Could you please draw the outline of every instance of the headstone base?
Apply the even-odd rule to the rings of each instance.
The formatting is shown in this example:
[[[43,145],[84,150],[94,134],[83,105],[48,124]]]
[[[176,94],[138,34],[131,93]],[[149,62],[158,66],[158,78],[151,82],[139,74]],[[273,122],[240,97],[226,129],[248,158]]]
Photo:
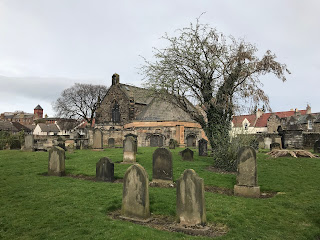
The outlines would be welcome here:
[[[136,157],[134,152],[124,152],[123,155],[123,162],[126,163],[135,163],[136,161]]]
[[[49,177],[50,176],[59,176],[59,177],[67,175],[65,173],[65,171],[61,172],[57,172],[50,170],[48,172]]]
[[[132,218],[124,216],[119,216],[120,219],[131,221],[137,222],[146,223],[150,222],[152,219],[152,217],[146,219]]]
[[[234,185],[234,194],[235,196],[239,196],[253,198],[259,198],[260,196],[260,186],[255,187],[253,186],[248,186]]]
[[[182,232],[186,234],[197,235],[202,235],[206,236],[207,234],[211,229],[209,227],[200,225],[189,225],[191,226],[184,225],[178,224],[180,225],[173,225],[169,228],[171,228],[178,232]]]
[[[95,148],[91,150],[95,151],[104,151],[104,149],[102,148]]]

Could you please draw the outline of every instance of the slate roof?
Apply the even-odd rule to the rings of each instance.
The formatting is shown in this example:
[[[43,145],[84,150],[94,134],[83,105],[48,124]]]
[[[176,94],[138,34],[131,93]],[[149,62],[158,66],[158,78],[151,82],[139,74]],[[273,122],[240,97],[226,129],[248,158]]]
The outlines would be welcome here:
[[[61,130],[69,130],[74,129],[78,124],[79,126],[79,122],[75,121],[67,121],[61,120],[57,122],[57,124]]]
[[[154,98],[144,111],[136,117],[136,120],[145,121],[181,121],[194,122],[194,121],[190,116],[190,115],[185,112],[181,109],[171,103],[170,103],[158,98]]]
[[[43,132],[59,132],[59,130],[57,126],[55,125],[57,124],[48,124],[40,123],[38,124],[42,131]]]
[[[18,122],[12,122],[12,124],[18,131],[22,131],[22,130],[26,132],[32,132],[30,131],[32,130]]]
[[[0,131],[7,131],[14,132],[18,132],[18,129],[11,123],[13,122],[1,121],[0,122]]]
[[[134,99],[135,103],[148,105],[152,100],[154,98],[152,95],[151,91],[147,89],[128,85],[126,84],[119,84],[124,93],[129,97],[134,97]]]
[[[33,109],[36,110],[43,110],[41,106],[39,104]]]

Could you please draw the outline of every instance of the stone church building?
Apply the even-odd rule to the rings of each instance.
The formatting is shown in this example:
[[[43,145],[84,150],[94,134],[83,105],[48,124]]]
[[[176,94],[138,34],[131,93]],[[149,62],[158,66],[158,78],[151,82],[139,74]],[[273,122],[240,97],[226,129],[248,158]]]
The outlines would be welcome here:
[[[179,146],[197,147],[197,141],[206,137],[200,125],[193,120],[188,114],[179,108],[157,97],[152,96],[151,92],[146,89],[120,83],[120,79],[118,74],[112,75],[112,84],[107,93],[102,100],[98,101],[98,107],[96,111],[95,122],[95,128],[101,129],[104,134],[104,145],[108,145],[108,142],[115,142],[116,145],[122,145],[122,142],[127,134],[134,134],[138,136],[138,146],[168,146],[170,138],[176,140]]]

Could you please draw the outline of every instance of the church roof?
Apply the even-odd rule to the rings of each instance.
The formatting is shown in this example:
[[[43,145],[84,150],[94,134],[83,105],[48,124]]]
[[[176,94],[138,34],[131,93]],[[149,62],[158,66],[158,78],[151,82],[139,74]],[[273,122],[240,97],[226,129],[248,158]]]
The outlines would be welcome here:
[[[171,103],[167,102],[160,98],[154,98],[152,101],[141,114],[136,117],[136,120],[147,121],[181,121],[194,122],[194,120],[190,117],[191,116],[178,107]]]
[[[150,90],[143,88],[141,88],[125,84],[119,84],[121,89],[123,90],[123,91],[129,98],[132,97],[134,98],[135,103],[148,105],[152,100],[154,98]]]

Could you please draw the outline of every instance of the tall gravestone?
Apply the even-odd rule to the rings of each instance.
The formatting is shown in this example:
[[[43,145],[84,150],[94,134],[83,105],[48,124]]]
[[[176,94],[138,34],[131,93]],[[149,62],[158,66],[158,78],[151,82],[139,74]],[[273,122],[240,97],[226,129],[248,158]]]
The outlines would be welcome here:
[[[99,129],[94,129],[93,136],[93,150],[98,151],[103,151],[103,134],[101,130]]]
[[[194,153],[191,149],[187,148],[186,149],[180,152],[181,156],[182,156],[182,160],[185,161],[193,161],[193,155]]]
[[[114,148],[115,146],[115,139],[113,138],[109,138],[108,141],[108,147],[110,148]]]
[[[238,196],[251,197],[256,198],[260,197],[260,187],[258,186],[257,177],[257,171],[256,152],[252,147],[246,146],[241,148],[240,147],[237,158],[237,176],[236,180],[237,184],[234,187],[234,194]]]
[[[61,176],[65,175],[65,153],[64,149],[60,148],[61,147],[53,146],[49,151],[48,171],[48,175],[57,176]]]
[[[272,139],[268,137],[267,137],[265,138],[264,139],[264,143],[265,147],[263,148],[267,149],[270,149],[270,144],[272,143]]]
[[[32,135],[26,135],[25,137],[24,150],[29,151],[33,151],[34,149],[34,136]]]
[[[168,181],[171,182],[173,181],[172,159],[172,154],[168,149],[164,148],[159,148],[154,151],[153,156],[153,181],[156,182]]]
[[[169,142],[169,149],[175,149],[175,143],[174,139],[170,139]]]
[[[207,156],[207,145],[208,141],[202,138],[202,139],[199,140],[198,143],[199,156]]]
[[[128,163],[132,163],[136,162],[136,153],[135,148],[136,150],[136,144],[135,140],[132,136],[127,136],[123,142],[123,162]]]
[[[138,164],[134,164],[128,168],[124,176],[123,187],[123,196],[122,201],[121,216],[124,218],[134,219],[142,221],[147,221],[150,219],[149,198],[149,185],[148,174],[142,166]]]
[[[182,225],[186,225],[190,226],[195,225],[205,225],[206,223],[205,196],[204,198],[204,183],[203,179],[199,177],[193,169],[186,169],[182,175],[176,182],[176,195],[177,193],[176,205],[177,221]]]
[[[113,182],[114,180],[114,163],[112,163],[110,159],[106,157],[102,158],[96,163],[96,179],[100,181],[106,181]]]
[[[135,144],[135,151],[137,154],[138,146],[138,136],[134,134],[130,133],[128,134],[127,135],[126,133],[125,138],[129,137],[133,137],[135,141],[134,140]]]
[[[314,146],[314,153],[320,153],[320,140],[316,140],[318,141],[315,141]]]

